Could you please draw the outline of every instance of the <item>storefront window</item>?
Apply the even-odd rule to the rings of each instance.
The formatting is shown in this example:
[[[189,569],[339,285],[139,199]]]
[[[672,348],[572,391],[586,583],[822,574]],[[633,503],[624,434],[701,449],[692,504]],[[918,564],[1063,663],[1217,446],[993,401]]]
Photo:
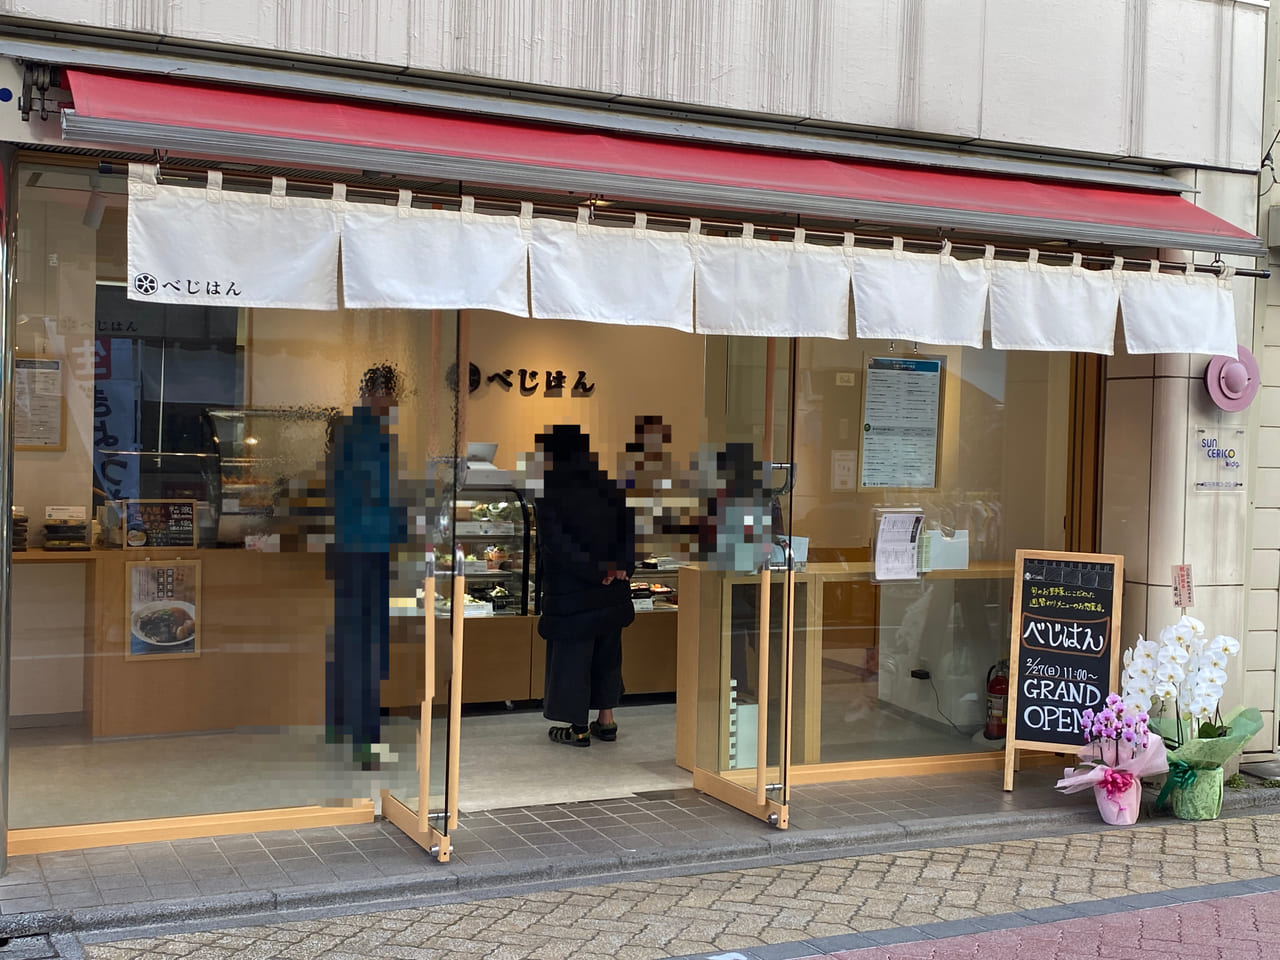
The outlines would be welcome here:
[[[1069,412],[1069,356],[936,347],[853,340],[799,343],[794,444],[797,467],[790,522],[793,537],[806,544],[809,626],[799,636],[797,658],[809,665],[808,681],[797,688],[797,725],[806,731],[794,761],[810,763],[935,756],[1003,748],[987,723],[987,678],[1008,655],[1012,560],[1016,549],[1063,549]],[[930,555],[919,571],[877,582],[875,549],[885,516],[896,511],[921,516]]]
[[[455,469],[455,396],[446,373],[456,361],[456,316],[402,311],[317,312],[152,305],[125,297],[126,209],[123,188],[80,168],[31,164],[21,169],[16,299],[18,356],[53,375],[19,381],[14,504],[26,516],[13,564],[10,826],[19,828],[323,805],[375,797],[383,787],[415,799],[424,673],[422,580],[432,546],[451,554],[447,515]],[[449,702],[446,668],[435,707]],[[444,762],[444,749],[432,752],[433,768]],[[439,632],[448,639],[448,609]]]
[[[446,822],[450,700],[463,706],[464,807],[474,810],[686,786],[693,768],[784,805],[787,765],[952,755],[995,749],[986,696],[988,676],[1006,655],[1013,551],[1064,547],[1070,357],[876,342],[715,337],[655,328],[520,318],[489,312],[310,311],[152,304],[126,296],[126,194],[87,169],[31,163],[22,169],[16,301],[19,373],[14,507],[22,509],[12,573],[11,825],[16,828],[315,806],[390,794],[417,810],[425,758],[435,825]],[[622,634],[627,737],[636,746],[602,776],[574,785],[547,772],[556,750],[540,712],[547,682],[537,496],[528,471],[539,434],[563,425],[576,427],[636,515],[635,621]],[[928,552],[912,570],[877,568],[876,548],[888,518],[917,515]],[[462,671],[455,673],[453,623],[466,625]]]

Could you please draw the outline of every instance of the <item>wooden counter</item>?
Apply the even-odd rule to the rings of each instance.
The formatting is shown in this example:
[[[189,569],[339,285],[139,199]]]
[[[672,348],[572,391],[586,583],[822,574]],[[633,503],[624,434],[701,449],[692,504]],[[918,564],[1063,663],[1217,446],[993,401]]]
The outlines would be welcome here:
[[[79,564],[85,565],[85,714],[93,737],[160,735],[254,726],[323,725],[325,718],[326,631],[333,618],[332,586],[325,576],[325,556],[319,553],[270,553],[231,549],[98,549],[87,551],[29,551],[12,554],[14,565]],[[186,659],[124,659],[127,641],[125,564],[136,560],[200,560],[201,564],[200,656]],[[463,703],[522,701],[542,697],[545,645],[536,633],[536,616],[467,617],[464,636]],[[672,612],[641,613],[624,634],[624,682],[629,693],[662,692],[675,690],[676,615]],[[420,615],[392,616],[390,672],[382,687],[382,706],[390,709],[415,710],[424,699],[423,624]],[[451,663],[449,630],[437,630],[435,703],[446,704]]]
[[[93,737],[168,734],[261,725],[324,724],[325,627],[332,615],[331,587],[325,577],[323,554],[278,554],[239,550],[201,549],[114,550],[74,552],[31,552],[13,554],[14,564],[86,563],[85,710]],[[200,656],[186,659],[124,659],[127,640],[125,563],[181,559],[201,561]]]

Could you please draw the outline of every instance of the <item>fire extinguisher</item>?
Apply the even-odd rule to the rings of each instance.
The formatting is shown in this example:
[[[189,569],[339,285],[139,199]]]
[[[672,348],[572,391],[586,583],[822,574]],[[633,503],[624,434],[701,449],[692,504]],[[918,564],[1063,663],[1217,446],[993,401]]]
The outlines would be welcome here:
[[[986,720],[984,734],[986,739],[998,739],[1006,737],[1006,722],[1009,664],[1007,658],[995,664],[989,669],[986,688]]]

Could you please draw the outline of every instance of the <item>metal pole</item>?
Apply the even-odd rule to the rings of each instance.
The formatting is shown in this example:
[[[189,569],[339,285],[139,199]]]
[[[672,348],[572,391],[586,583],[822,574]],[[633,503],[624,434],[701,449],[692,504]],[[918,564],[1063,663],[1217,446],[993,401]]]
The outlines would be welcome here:
[[[16,317],[13,280],[16,245],[17,151],[14,146],[0,144],[0,291],[0,351],[3,355],[3,365],[0,369],[0,499],[3,503],[3,516],[0,520],[0,875],[8,870],[7,856],[9,777],[9,727],[11,628],[11,570],[13,479],[13,441],[14,397],[12,379]]]

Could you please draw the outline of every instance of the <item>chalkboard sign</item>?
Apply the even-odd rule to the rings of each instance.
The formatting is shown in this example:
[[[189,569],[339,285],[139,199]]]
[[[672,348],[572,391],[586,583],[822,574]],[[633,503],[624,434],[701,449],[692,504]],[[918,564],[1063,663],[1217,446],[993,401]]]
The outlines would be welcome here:
[[[1008,705],[1010,729],[1006,743],[1005,790],[1011,790],[1016,750],[1024,748],[1048,749],[1057,752],[1078,752],[1084,745],[1079,716],[1084,709],[1100,710],[1118,674],[1123,568],[1123,556],[1041,551],[1017,551],[1015,563]]]
[[[192,547],[196,546],[196,500],[125,500],[123,504],[123,541],[126,548]]]

